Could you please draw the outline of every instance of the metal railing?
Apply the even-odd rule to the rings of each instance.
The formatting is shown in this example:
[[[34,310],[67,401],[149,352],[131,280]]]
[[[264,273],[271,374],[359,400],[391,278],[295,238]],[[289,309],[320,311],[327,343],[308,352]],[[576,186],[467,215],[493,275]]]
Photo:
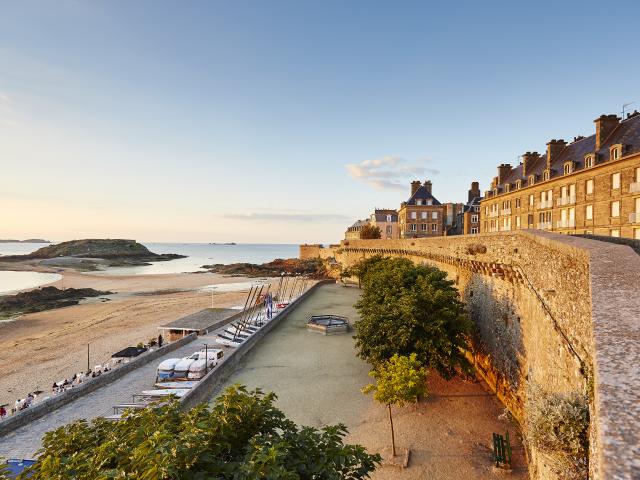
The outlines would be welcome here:
[[[636,193],[640,192],[640,180],[639,182],[635,182],[630,184],[629,189],[629,193]]]
[[[562,219],[557,221],[557,228],[574,228],[575,226],[575,219]]]
[[[537,228],[542,230],[551,229],[552,227],[552,222],[538,222],[537,227]]]
[[[489,217],[491,218],[500,216],[499,215],[499,211],[495,210],[497,211],[490,211],[489,213]]]
[[[502,226],[500,227],[500,231],[509,231],[511,230],[511,226],[509,225],[507,226]]]
[[[511,213],[511,209],[509,208],[507,209],[502,209],[501,211],[501,215],[505,216],[506,215],[510,215]]]
[[[560,206],[568,205],[577,203],[576,202],[576,197],[577,196],[573,195],[571,196],[567,196],[558,198],[557,201],[557,205]]]
[[[552,200],[548,200],[546,201],[542,201],[537,204],[537,208],[540,209],[544,209],[551,208],[553,207],[553,203]]]
[[[629,216],[629,222],[632,223],[640,223],[640,212],[636,212],[634,213],[630,213]]]

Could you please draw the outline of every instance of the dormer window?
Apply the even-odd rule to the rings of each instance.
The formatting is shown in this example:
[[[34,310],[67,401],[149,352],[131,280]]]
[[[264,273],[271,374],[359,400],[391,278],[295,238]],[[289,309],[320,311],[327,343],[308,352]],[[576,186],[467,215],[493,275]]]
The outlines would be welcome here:
[[[610,156],[611,160],[616,160],[622,157],[622,145],[613,145],[610,149]]]
[[[431,199],[429,199],[426,201],[426,205],[430,205],[429,206],[433,204],[431,203],[433,203]]]
[[[522,188],[522,182],[519,178],[516,182],[516,189],[518,189],[518,190]]]
[[[416,205],[420,206],[421,204],[422,206],[422,199],[417,199],[416,201]]]
[[[493,195],[496,196],[498,195],[498,188],[495,188],[493,192]]]
[[[550,170],[548,169],[543,172],[543,181],[546,181],[550,179]]]
[[[531,186],[535,184],[535,175],[530,175],[528,178],[528,185]]]
[[[594,166],[595,164],[595,156],[591,154],[586,156],[584,162],[585,168],[590,168]]]
[[[566,162],[564,165],[564,174],[571,174],[573,171],[573,162]]]
[[[511,185],[507,183],[507,185],[506,183],[504,187],[505,189],[505,193],[511,192],[510,191],[510,189]]]

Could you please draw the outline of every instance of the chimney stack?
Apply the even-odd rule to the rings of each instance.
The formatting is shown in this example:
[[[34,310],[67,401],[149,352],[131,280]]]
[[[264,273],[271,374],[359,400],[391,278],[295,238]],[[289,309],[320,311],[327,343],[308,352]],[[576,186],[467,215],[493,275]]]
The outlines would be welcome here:
[[[504,181],[504,180],[510,171],[511,171],[512,167],[510,164],[502,164],[498,166],[498,179],[497,183],[501,185]]]
[[[602,115],[594,121],[596,128],[596,151],[600,149],[607,138],[619,124],[621,118],[616,115],[612,114],[613,115]]]
[[[412,181],[411,184],[411,196],[413,196],[419,188],[421,186],[421,182],[419,181]]]
[[[534,163],[538,160],[540,156],[538,152],[527,152],[521,156],[523,165],[522,172],[523,177],[526,178],[529,176],[532,170]]]
[[[474,198],[479,197],[481,196],[479,186],[479,182],[475,181],[471,183],[471,188],[468,192],[468,203],[472,203],[471,202]]]
[[[565,147],[567,143],[565,140],[561,139],[555,140],[557,139],[551,139],[547,144],[547,156],[546,154],[547,169],[551,169],[552,163],[557,159],[559,155]]]
[[[432,192],[432,183],[430,180],[426,180],[424,183],[424,186],[428,193],[431,194]]]

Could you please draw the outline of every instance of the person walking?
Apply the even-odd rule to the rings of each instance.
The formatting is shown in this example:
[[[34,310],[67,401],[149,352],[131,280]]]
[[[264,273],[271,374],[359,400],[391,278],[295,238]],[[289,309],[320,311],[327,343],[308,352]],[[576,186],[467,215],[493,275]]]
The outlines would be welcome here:
[[[4,418],[7,414],[7,410],[6,410],[4,405],[2,406],[0,406],[0,420],[4,419]]]
[[[158,347],[161,348],[163,344],[163,338],[161,334],[159,334],[158,337]]]

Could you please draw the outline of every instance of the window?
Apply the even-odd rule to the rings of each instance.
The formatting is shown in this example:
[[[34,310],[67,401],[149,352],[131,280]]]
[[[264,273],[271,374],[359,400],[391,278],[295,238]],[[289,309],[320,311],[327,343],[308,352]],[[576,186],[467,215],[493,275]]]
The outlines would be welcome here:
[[[543,180],[546,181],[550,179],[550,172],[549,170],[545,170],[543,173]]]
[[[533,206],[534,204],[534,196],[535,195],[531,194],[529,196],[529,206]]]
[[[517,216],[516,217],[516,227],[519,228],[520,228],[521,224],[521,220],[519,215]]]
[[[415,231],[417,230],[416,225],[417,224],[411,224],[410,227],[411,231]]]
[[[471,234],[477,234],[478,232],[478,227],[472,227],[471,230]],[[636,233],[640,232],[640,229],[636,229]]]
[[[417,212],[413,211],[411,212],[410,213],[410,218],[413,219],[417,219]]]
[[[422,231],[426,231],[427,229],[427,224],[421,224],[420,226]]]
[[[611,203],[611,217],[613,217],[615,218],[620,216],[620,201],[614,201],[612,202]]]
[[[593,220],[593,205],[586,205],[585,210],[585,219],[588,220]]]
[[[521,206],[521,200],[520,198],[516,198],[515,201],[515,208],[520,208]]]
[[[386,227],[386,231],[387,235],[391,235],[392,233],[392,225],[391,227],[390,225]]]
[[[528,182],[529,186],[534,185],[535,183],[535,177],[534,175],[530,175],[528,178]]]
[[[430,199],[429,198],[426,202],[426,205],[430,205],[429,206],[433,204],[433,201]]]
[[[616,160],[620,158],[621,156],[621,147],[619,146],[615,146],[611,148],[610,156],[612,160]]]
[[[421,206],[422,204],[422,199],[417,199],[416,201],[416,205]]]
[[[422,219],[426,219],[427,217],[427,212],[421,212],[421,217]]]
[[[438,227],[437,224],[432,224],[432,232],[436,232],[438,231]]]
[[[620,187],[620,174],[619,172],[617,173],[612,174],[611,178],[612,180],[612,189],[619,189]]]
[[[620,237],[620,230],[618,229],[612,229],[610,232],[610,236],[613,237]]]
[[[595,162],[594,160],[595,160],[593,155],[589,155],[585,157],[585,168],[590,168],[594,166]]]
[[[572,162],[568,162],[564,164],[564,174],[568,174],[572,173],[573,167]]]
[[[392,217],[391,215],[387,215],[386,217],[386,221],[388,222],[392,222]]]
[[[522,187],[522,182],[520,179],[516,181],[516,189],[521,189]]]
[[[594,180],[592,179],[588,180],[587,179],[585,186],[585,190],[587,195],[590,195],[594,193]]]
[[[432,212],[432,218],[433,220],[437,220],[438,218],[438,212],[434,212],[436,211]]]
[[[473,211],[478,212],[480,212],[480,206],[474,206],[473,209]],[[639,179],[640,177],[640,169],[639,167],[638,171]]]
[[[505,191],[506,193],[510,192],[510,187],[512,186],[508,183],[506,184],[505,185]]]
[[[473,223],[477,223],[478,221],[478,215],[471,215],[471,222]]]
[[[640,240],[640,228],[636,228],[635,230],[634,228],[634,239],[639,240]]]

